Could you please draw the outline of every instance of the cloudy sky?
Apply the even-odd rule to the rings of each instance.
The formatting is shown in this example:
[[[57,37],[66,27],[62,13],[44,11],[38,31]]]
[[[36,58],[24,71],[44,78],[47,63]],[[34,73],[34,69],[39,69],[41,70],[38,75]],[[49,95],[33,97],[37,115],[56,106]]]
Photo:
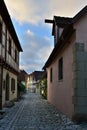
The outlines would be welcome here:
[[[11,17],[16,31],[20,42],[23,49],[23,51],[20,56],[20,68],[25,70],[26,72],[30,73],[33,71],[37,70],[41,70],[49,56],[53,48],[53,38],[51,34],[52,32],[52,25],[51,25],[44,23],[45,18],[49,19],[53,19],[53,17],[54,15],[59,16],[72,17],[77,13],[85,6],[87,5],[87,0],[47,0],[4,0],[8,9],[9,13]]]

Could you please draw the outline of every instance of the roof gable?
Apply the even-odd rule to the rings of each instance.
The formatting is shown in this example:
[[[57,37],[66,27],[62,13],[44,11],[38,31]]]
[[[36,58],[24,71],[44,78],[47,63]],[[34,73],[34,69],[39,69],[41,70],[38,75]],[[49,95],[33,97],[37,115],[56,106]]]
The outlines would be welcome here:
[[[55,16],[54,15],[54,19],[53,22],[54,20],[53,24],[52,35],[54,35],[55,31],[55,25],[57,25],[59,27],[65,28],[66,26],[71,24],[72,22],[72,18],[65,17]]]
[[[68,41],[71,36],[75,31],[73,28],[72,24],[70,25],[66,28],[64,30],[58,42],[58,44],[56,44],[53,50],[45,64],[43,68],[43,69],[47,69],[45,68],[47,67],[53,62],[55,58],[58,54],[58,51],[59,53],[61,49],[62,51],[62,49],[66,43],[69,44]],[[69,31],[69,32],[68,33],[68,31]]]
[[[56,16],[55,15],[53,20],[45,20],[45,22],[52,23],[53,25],[52,35],[55,35],[55,31],[54,33],[55,29],[54,31],[55,25],[58,25],[59,27],[63,27],[64,29],[59,39],[58,44],[57,43],[53,50],[48,59],[43,68],[44,69],[50,65],[51,64],[58,53],[66,43],[71,36],[75,30],[73,28],[73,24],[77,22],[81,17],[87,13],[87,7],[86,5],[83,9],[72,18],[62,17]]]
[[[54,35],[54,29],[55,25],[59,25],[57,26],[62,27],[64,28],[69,25],[72,24],[73,24],[78,21],[81,17],[87,13],[87,6],[85,6],[81,11],[76,14],[73,18],[67,17],[54,16],[53,20],[46,19],[45,21],[46,23],[50,23],[53,24],[52,35]]]

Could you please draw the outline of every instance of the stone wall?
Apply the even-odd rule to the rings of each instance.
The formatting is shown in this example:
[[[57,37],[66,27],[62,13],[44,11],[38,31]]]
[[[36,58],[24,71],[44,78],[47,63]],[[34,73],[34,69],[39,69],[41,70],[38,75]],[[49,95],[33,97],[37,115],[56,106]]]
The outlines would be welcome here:
[[[73,63],[74,79],[73,82],[74,80],[73,84],[74,82],[73,87],[74,85],[74,95],[73,99],[74,107],[74,116],[76,116],[76,115],[81,117],[85,115],[86,117],[87,115],[87,52],[85,50],[85,44],[83,43],[76,43],[74,47],[74,51],[73,52],[74,56]]]

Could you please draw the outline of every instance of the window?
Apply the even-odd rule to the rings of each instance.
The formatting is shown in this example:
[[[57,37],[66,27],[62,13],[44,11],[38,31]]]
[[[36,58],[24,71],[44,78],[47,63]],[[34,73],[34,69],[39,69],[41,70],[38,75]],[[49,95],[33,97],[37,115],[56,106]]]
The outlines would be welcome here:
[[[63,28],[59,28],[59,37],[60,37],[63,31]]]
[[[59,27],[57,26],[59,25],[55,25],[55,29],[54,42],[55,46],[58,42],[60,37],[61,37],[63,30],[63,28]]]
[[[9,49],[8,47],[9,50],[8,51],[11,56],[11,39],[9,37]]]
[[[50,72],[50,82],[52,82],[52,72],[53,74],[52,70],[53,71],[51,67]]]
[[[15,79],[12,78],[11,81],[11,91],[15,91]]]
[[[0,21],[0,43],[2,43],[2,23]]]
[[[58,42],[59,38],[59,29],[57,25],[55,27],[55,31],[54,40],[55,46]]]
[[[17,50],[15,48],[15,62],[17,62]]]
[[[59,74],[58,79],[61,80],[63,79],[63,58],[61,58],[60,60],[59,58],[59,62],[58,65],[59,63],[58,69],[59,67],[58,71],[59,69]]]

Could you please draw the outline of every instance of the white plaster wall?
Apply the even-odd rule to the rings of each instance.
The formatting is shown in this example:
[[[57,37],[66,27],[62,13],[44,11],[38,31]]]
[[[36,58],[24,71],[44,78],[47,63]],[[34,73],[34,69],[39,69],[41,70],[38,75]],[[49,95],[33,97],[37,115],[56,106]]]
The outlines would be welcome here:
[[[12,100],[16,98],[17,98],[17,76],[10,72],[10,100]],[[14,78],[15,80],[15,89],[14,94],[11,90],[11,78]]]
[[[6,82],[6,78],[7,72],[9,75],[9,79],[10,77],[9,82],[9,100],[13,100],[17,98],[17,76],[5,69],[3,69],[3,82],[5,80]],[[11,90],[11,78],[14,78],[15,80],[15,89],[14,94]],[[2,99],[2,103],[4,106],[5,102],[5,90],[6,89],[2,88],[2,96],[3,94]]]

